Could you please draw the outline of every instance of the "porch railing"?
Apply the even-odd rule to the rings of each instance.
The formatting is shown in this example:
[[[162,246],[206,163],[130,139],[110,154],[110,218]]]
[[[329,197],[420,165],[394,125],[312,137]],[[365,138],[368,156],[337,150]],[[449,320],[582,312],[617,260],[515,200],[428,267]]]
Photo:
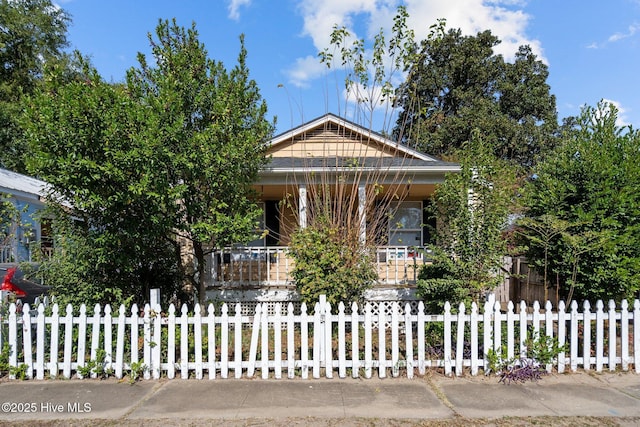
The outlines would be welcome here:
[[[290,288],[294,286],[291,275],[294,265],[294,260],[288,255],[288,247],[236,247],[217,250],[210,254],[207,260],[205,283],[212,287],[241,288],[272,287]],[[407,247],[378,247],[376,251],[376,266],[378,273],[378,286],[410,286],[415,285],[420,266],[428,262],[429,256],[423,249]]]
[[[11,245],[4,245],[0,246],[0,263],[8,263],[15,262],[15,258],[13,248]]]

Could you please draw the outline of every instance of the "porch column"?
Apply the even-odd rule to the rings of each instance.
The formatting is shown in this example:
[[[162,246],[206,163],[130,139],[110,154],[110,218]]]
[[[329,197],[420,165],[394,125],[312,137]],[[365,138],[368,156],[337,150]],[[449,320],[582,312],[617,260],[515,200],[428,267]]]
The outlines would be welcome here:
[[[307,228],[307,190],[305,184],[300,184],[299,187],[298,208],[299,206],[299,224],[300,228]]]
[[[360,235],[359,240],[362,245],[366,244],[366,191],[366,186],[362,183],[358,188],[358,204],[360,223]]]

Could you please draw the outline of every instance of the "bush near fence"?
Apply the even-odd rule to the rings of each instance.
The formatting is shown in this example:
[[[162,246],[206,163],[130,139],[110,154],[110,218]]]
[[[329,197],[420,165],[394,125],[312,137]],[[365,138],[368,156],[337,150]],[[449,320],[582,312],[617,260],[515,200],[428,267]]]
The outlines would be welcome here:
[[[246,315],[241,304],[223,305],[217,310],[210,304],[205,310],[197,305],[192,313],[185,305],[178,310],[172,305],[165,312],[158,306],[128,309],[121,305],[115,314],[109,306],[95,306],[92,312],[83,306],[76,313],[70,305],[63,310],[56,305],[30,310],[26,305],[20,313],[15,304],[1,306],[0,347],[8,343],[10,365],[25,373],[26,378],[48,378],[110,375],[120,378],[138,374],[144,368],[144,378],[253,378],[259,373],[262,378],[373,377],[425,375],[427,369],[438,369],[447,375],[477,375],[488,370],[487,352],[492,349],[506,352],[509,358],[526,353],[525,339],[532,334],[555,337],[566,349],[545,369],[559,372],[583,370],[633,370],[640,374],[640,300],[636,300],[631,308],[625,300],[618,308],[612,301],[606,306],[599,300],[593,308],[587,301],[579,308],[575,301],[568,308],[561,302],[555,310],[548,302],[542,310],[537,302],[530,307],[509,302],[506,309],[491,301],[480,307],[476,305],[452,307],[447,303],[442,314],[426,314],[422,303],[412,312],[410,305],[396,302],[332,307],[322,300],[309,315],[304,304],[295,313],[293,304],[258,304],[253,315]],[[99,364],[100,371],[86,369]]]

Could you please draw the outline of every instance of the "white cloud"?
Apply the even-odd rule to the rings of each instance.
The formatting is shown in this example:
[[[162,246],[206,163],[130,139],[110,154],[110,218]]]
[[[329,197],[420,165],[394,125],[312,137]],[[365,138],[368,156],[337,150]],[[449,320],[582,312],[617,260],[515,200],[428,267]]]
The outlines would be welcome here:
[[[593,42],[586,47],[589,49],[597,49],[604,48],[607,44],[611,43],[615,43],[622,40],[632,37],[637,33],[640,32],[640,25],[638,22],[628,26],[627,32],[617,32],[608,37],[605,42]]]
[[[608,39],[609,42],[614,42],[627,38],[631,37],[637,32],[640,30],[640,24],[634,23],[634,24],[629,26],[627,31],[626,33],[622,33],[618,32],[610,36]]]
[[[603,99],[602,101],[612,105],[616,108],[617,112],[616,126],[621,127],[628,126],[629,124],[626,114],[627,110],[622,106],[620,102],[612,100],[607,99]]]
[[[240,16],[239,10],[241,6],[249,6],[251,2],[251,0],[230,0],[228,8],[229,12],[229,18],[235,20],[239,20]]]
[[[321,64],[318,57],[309,55],[303,58],[296,59],[296,63],[285,73],[289,76],[289,80],[294,86],[301,87],[309,87],[309,81],[321,76],[326,72],[326,65]]]
[[[541,60],[545,61],[541,44],[538,40],[527,37],[526,30],[530,17],[521,8],[524,4],[524,0],[453,0],[446,2],[439,0],[407,0],[403,2],[409,15],[408,26],[413,29],[418,41],[427,37],[430,26],[440,18],[447,19],[447,28],[460,28],[464,34],[474,34],[488,29],[502,41],[496,48],[496,53],[502,54],[507,60],[513,59],[519,46],[526,44],[530,45],[533,51]],[[302,34],[311,38],[317,51],[321,51],[330,45],[330,35],[335,24],[347,27],[356,38],[370,38],[382,28],[389,31],[393,23],[393,17],[400,2],[396,0],[326,0],[322,2],[315,0],[300,0],[299,8],[304,20]],[[300,67],[313,65],[305,59],[302,63],[299,59],[294,67],[299,78],[305,74],[312,78],[314,72],[303,73]],[[304,83],[299,79],[298,84]]]

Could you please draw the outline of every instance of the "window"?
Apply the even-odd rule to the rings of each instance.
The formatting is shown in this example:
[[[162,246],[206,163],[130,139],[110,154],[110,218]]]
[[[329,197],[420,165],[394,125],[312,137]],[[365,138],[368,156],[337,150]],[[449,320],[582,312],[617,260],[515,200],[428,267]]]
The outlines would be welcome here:
[[[418,201],[409,201],[407,202],[400,202],[391,206],[389,225],[389,246],[422,246],[422,233],[423,211],[422,202]]]

